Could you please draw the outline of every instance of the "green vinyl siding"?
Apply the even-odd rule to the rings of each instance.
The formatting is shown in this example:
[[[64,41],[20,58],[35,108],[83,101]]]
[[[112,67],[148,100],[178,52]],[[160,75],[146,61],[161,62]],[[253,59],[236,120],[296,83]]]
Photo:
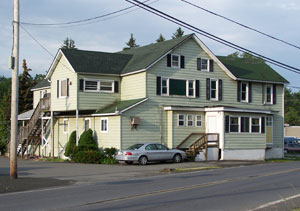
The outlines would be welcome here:
[[[146,72],[142,72],[142,73],[135,74],[122,77],[121,84],[121,100],[129,100],[134,99],[145,98],[146,94]]]
[[[120,86],[119,88],[119,92],[117,93],[94,92],[89,92],[79,91],[79,85],[78,88],[78,106],[79,110],[96,110],[106,106],[116,101],[120,100]],[[85,75],[79,75],[78,80],[83,79],[93,79],[97,80],[118,81],[120,84],[120,77],[114,76],[105,76]]]
[[[51,80],[51,110],[54,111],[67,111],[76,110],[77,106],[77,92],[78,94],[77,85],[77,73],[73,72],[72,68],[67,61],[63,55],[59,60],[58,64],[57,64],[53,73],[50,80]],[[63,79],[69,79],[69,97],[63,98],[58,98],[57,95],[57,80],[61,80]]]

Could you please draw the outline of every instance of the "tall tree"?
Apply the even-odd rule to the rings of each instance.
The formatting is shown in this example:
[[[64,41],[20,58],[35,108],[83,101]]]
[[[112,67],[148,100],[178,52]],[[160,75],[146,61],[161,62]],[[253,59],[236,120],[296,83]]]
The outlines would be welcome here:
[[[36,84],[32,77],[29,73],[30,70],[27,66],[25,58],[23,61],[23,73],[20,75],[19,80],[19,113],[21,113],[29,110],[32,109],[33,98],[33,94],[31,90],[32,87]]]
[[[177,32],[173,33],[172,39],[178,38],[183,36],[184,32],[181,28],[180,26],[176,31]]]
[[[124,47],[123,50],[127,50],[132,49],[140,46],[136,44],[136,40],[133,36],[133,35],[132,33],[128,42],[125,44],[129,47]]]
[[[285,89],[285,107],[284,105],[285,111],[285,123],[287,123],[293,126],[299,126],[300,124],[300,91],[298,92],[292,92],[292,90],[290,89]]]
[[[0,100],[0,141],[5,143],[6,144],[9,142],[10,138],[10,122],[11,106],[11,101],[10,88],[8,88],[8,89],[5,94],[4,94]]]
[[[75,46],[75,41],[70,38],[67,37],[64,41],[63,46],[62,44],[61,48],[66,49],[77,49]]]
[[[156,40],[157,44],[158,42],[162,42],[166,40],[165,39],[162,34],[160,34],[158,39]]]
[[[37,83],[41,82],[40,81],[44,80],[45,76],[44,74],[36,74],[34,78],[34,81]]]

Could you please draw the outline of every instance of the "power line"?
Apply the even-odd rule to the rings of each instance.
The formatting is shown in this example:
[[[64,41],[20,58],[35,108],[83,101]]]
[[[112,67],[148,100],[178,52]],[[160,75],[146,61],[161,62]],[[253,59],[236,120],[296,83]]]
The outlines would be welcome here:
[[[39,23],[23,22],[19,22],[24,25],[36,26],[57,27],[65,27],[66,25],[70,25],[75,26],[89,24],[101,21],[102,20],[97,20],[106,17],[123,12],[132,8],[137,7],[134,5],[129,7],[128,7],[115,11],[102,15],[85,19],[78,20],[74,21],[58,23]],[[135,11],[137,9],[124,13],[125,14]],[[150,1],[151,0],[145,0],[143,3]],[[158,0],[155,1],[150,3],[151,4],[157,2]],[[116,17],[121,16],[119,15],[117,16],[113,16]],[[112,18],[107,18],[110,19]],[[107,20],[106,18],[105,20]],[[98,21],[95,21],[96,20]]]
[[[147,5],[139,1],[135,0],[126,0],[126,1],[139,7],[149,12],[154,14],[167,20],[183,27],[191,30],[192,31],[202,35],[208,38],[216,41],[222,44],[242,52],[249,53],[253,55],[258,58],[261,58],[268,62],[277,66],[293,72],[299,74],[300,74],[300,69],[291,66],[275,60],[257,53],[253,51],[247,49],[228,41],[218,37],[212,34],[198,28],[180,20],[161,11]]]
[[[300,89],[300,87],[294,86],[292,86],[288,85],[287,87],[298,89]]]
[[[182,1],[197,8],[214,15],[222,18],[238,25],[248,29],[256,32],[270,38],[283,43],[296,48],[300,50],[300,47],[296,45],[275,37],[259,30],[246,25],[239,22],[233,20],[222,15],[221,15],[209,10],[197,5],[185,0],[180,0]]]

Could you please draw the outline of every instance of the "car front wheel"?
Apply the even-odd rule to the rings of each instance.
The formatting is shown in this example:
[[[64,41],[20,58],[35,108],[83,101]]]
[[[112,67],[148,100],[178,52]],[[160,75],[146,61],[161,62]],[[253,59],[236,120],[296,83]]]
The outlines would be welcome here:
[[[139,158],[139,164],[142,165],[146,165],[148,161],[147,157],[145,156],[143,156]]]
[[[182,162],[182,158],[180,154],[175,154],[173,158],[173,162],[175,163],[179,163]]]

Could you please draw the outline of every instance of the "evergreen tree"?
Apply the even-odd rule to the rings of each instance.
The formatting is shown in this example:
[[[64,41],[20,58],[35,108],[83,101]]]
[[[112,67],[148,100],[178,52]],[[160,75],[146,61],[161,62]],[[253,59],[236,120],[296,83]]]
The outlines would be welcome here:
[[[61,47],[61,48],[66,49],[77,49],[75,46],[75,41],[70,38],[67,37],[64,41],[64,43]]]
[[[28,72],[32,70],[28,68],[27,67],[26,61],[27,60],[23,59],[23,72],[21,76],[19,78],[19,113],[22,113],[31,109],[32,109],[33,99],[33,94],[31,90],[32,87],[36,84],[32,77]]]
[[[44,74],[36,74],[34,78],[35,83],[39,83],[40,82],[43,80],[44,80],[45,76]]]
[[[136,40],[133,36],[133,35],[132,33],[128,42],[125,44],[129,47],[124,47],[123,50],[127,50],[132,49],[140,46],[136,44]]]
[[[6,145],[9,141],[10,137],[10,125],[11,105],[10,89],[9,87],[7,91],[3,96],[1,100],[0,98],[0,141],[6,143]]]
[[[295,126],[300,125],[300,92],[292,92],[292,90],[290,89],[285,89],[285,123],[287,123],[291,125],[291,126]]]
[[[160,34],[158,39],[156,40],[157,44],[158,42],[162,42],[166,40],[165,39],[162,34]]]
[[[177,32],[173,33],[172,39],[178,38],[183,36],[184,32],[181,28],[180,26],[176,31]]]

